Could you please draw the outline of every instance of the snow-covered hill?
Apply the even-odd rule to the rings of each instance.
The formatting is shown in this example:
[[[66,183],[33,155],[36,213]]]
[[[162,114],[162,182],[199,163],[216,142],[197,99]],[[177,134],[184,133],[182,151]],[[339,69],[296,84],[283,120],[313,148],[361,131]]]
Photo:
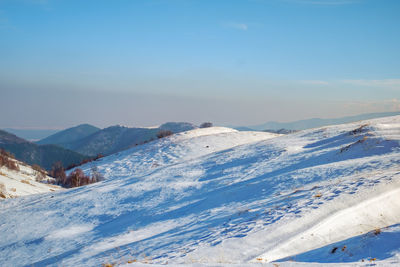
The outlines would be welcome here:
[[[9,160],[15,161],[19,169],[20,170],[11,170],[5,166],[0,167],[0,198],[12,198],[34,194],[52,192],[62,189],[59,187],[45,182],[55,180],[49,176],[43,175],[35,170],[30,166],[16,160],[10,159]],[[38,180],[42,180],[44,182],[39,182]]]
[[[92,163],[80,167],[88,174],[90,175],[91,168],[94,164],[106,178],[125,177],[129,179],[137,175],[154,172],[155,169],[185,161],[189,161],[195,158],[241,145],[280,136],[277,134],[262,132],[240,132],[231,128],[219,127],[212,127],[210,128],[201,128],[176,134],[147,144],[129,149],[109,156]]]
[[[0,202],[0,262],[5,266],[59,266],[98,266],[102,264],[125,264],[133,262],[169,264],[191,263],[207,263],[220,266],[233,263],[257,265],[261,262],[296,260],[304,262],[353,262],[357,265],[372,261],[387,264],[400,262],[399,224],[400,220],[400,116],[392,117],[303,131],[285,136],[277,136],[265,133],[238,132],[225,128],[198,129],[152,142],[102,159],[83,167],[88,172],[94,163],[107,180],[96,184],[41,196],[30,196]],[[278,263],[282,266],[293,266],[292,262]]]
[[[182,122],[168,122],[156,127],[148,127],[134,128],[118,125],[113,126],[102,129],[101,130],[91,125],[80,125],[76,127],[70,128],[56,134],[38,142],[40,144],[53,144],[62,146],[66,149],[70,149],[81,154],[95,156],[100,154],[104,155],[108,155],[128,149],[134,146],[143,144],[155,139],[160,131],[170,131],[173,133],[177,133],[195,129],[198,127],[190,123]]]

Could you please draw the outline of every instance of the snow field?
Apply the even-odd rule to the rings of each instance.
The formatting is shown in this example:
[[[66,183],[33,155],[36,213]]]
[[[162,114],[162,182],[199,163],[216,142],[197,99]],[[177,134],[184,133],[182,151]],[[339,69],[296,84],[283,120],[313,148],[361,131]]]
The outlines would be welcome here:
[[[37,172],[30,167],[30,166],[17,161],[20,171],[10,170],[4,166],[0,168],[0,185],[4,185],[3,194],[8,198],[12,198],[34,194],[51,192],[56,191],[62,189],[58,186],[54,185],[36,181]],[[53,178],[47,176],[43,178],[44,181],[48,180],[52,180]]]
[[[331,262],[340,263],[341,259],[330,253],[332,243],[348,242],[353,248],[358,241],[356,237],[380,227],[385,236],[394,236],[384,228],[400,223],[397,193],[400,175],[400,116],[386,118],[307,130],[284,136],[277,136],[266,133],[238,132],[227,129],[199,129],[153,142],[107,157],[82,167],[88,173],[93,163],[106,176],[105,181],[80,188],[39,196],[31,196],[0,202],[0,262],[14,266],[56,266],[60,265],[97,266],[106,263],[124,264],[131,261],[159,264],[220,265],[257,266],[262,262],[289,259],[312,260],[324,265],[323,259],[311,253],[327,249]],[[379,264],[399,263],[397,255],[400,245],[393,244],[390,248],[373,255]],[[356,252],[345,265],[360,266],[362,252]],[[279,262],[266,265],[295,266],[293,262]],[[309,266],[309,262],[299,265]]]

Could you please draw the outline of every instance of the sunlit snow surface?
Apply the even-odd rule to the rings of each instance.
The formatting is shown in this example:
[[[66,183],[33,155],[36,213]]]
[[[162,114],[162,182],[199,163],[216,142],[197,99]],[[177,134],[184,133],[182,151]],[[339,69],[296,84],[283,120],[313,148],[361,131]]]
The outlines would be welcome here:
[[[37,172],[30,166],[18,161],[12,159],[18,166],[19,170],[11,170],[4,166],[0,167],[0,202],[2,197],[11,198],[22,196],[51,192],[63,189],[57,186],[50,184],[50,182],[55,179],[48,176],[42,177],[42,182],[37,182]],[[2,221],[0,217],[0,224]]]
[[[209,264],[217,266],[228,264],[246,264],[258,266],[257,262],[288,260],[325,263],[356,262],[355,265],[380,262],[384,264],[399,263],[400,246],[399,242],[400,204],[400,162],[400,116],[308,130],[284,136],[276,136],[268,133],[240,132],[225,128],[198,129],[159,140],[102,159],[95,163],[107,179],[103,182],[80,188],[45,195],[24,197],[0,202],[0,262],[2,266],[100,266],[105,263],[124,264],[134,261],[161,264]],[[292,262],[277,262],[282,266],[293,266]],[[90,173],[90,164],[83,169]],[[378,228],[380,233],[373,234]]]

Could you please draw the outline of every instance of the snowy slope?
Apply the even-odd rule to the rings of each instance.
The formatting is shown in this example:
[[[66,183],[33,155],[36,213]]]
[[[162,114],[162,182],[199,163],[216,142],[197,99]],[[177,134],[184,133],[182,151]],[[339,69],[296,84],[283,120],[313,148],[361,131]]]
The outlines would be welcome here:
[[[20,169],[19,171],[9,169],[4,166],[0,168],[0,188],[1,194],[0,198],[4,197],[9,198],[13,198],[33,194],[52,192],[62,189],[58,186],[46,183],[42,183],[48,181],[53,180],[53,178],[47,176],[42,178],[44,180],[41,182],[36,181],[37,171],[33,170],[32,167],[21,162],[16,161]]]
[[[88,174],[90,174],[90,169],[94,164],[104,174],[105,178],[114,177],[124,177],[129,178],[135,175],[153,172],[158,168],[184,161],[188,161],[192,159],[243,144],[250,143],[279,136],[278,134],[262,132],[240,132],[233,129],[222,127],[211,127],[209,128],[201,128],[176,134],[159,140],[123,151],[101,159],[85,166],[80,167]]]
[[[196,130],[149,143],[141,151],[138,147],[94,162],[107,179],[100,183],[42,196],[30,196],[0,202],[0,262],[5,266],[60,266],[97,266],[107,263],[123,264],[135,261],[146,263],[208,263],[216,266],[233,263],[259,266],[259,262],[286,260],[297,260],[305,262],[354,262],[358,266],[362,260],[399,264],[400,244],[388,240],[399,235],[400,213],[398,191],[400,187],[400,116],[308,130],[284,136],[260,135],[265,133],[238,132],[227,129],[203,129]],[[293,266],[292,262],[278,263],[282,266]],[[380,243],[386,243],[385,249],[381,249]],[[90,164],[84,168],[89,172]]]

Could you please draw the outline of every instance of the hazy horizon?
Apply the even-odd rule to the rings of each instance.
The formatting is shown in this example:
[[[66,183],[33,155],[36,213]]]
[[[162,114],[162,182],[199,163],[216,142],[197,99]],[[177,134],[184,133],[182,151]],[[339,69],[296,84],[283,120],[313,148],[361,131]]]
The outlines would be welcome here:
[[[31,127],[1,127],[0,129],[5,131],[9,130],[18,130],[25,131],[23,130],[30,131],[28,130],[37,131],[59,131],[85,124],[87,124],[103,129],[108,127],[117,126],[129,127],[140,128],[149,128],[158,127],[165,123],[173,122],[182,123],[192,123],[199,126],[204,122],[211,122],[214,126],[233,127],[258,127],[264,124],[269,123],[295,123],[300,121],[304,121],[316,119],[321,119],[325,120],[334,119],[341,119],[343,118],[373,114],[381,114],[379,113],[364,113],[362,114],[356,114],[347,116],[339,117],[322,118],[320,117],[311,117],[299,120],[277,121],[272,120],[263,122],[258,124],[251,124],[253,125],[248,124],[244,125],[222,124],[216,124],[210,121],[202,121],[198,123],[194,123],[190,121],[165,121],[159,124],[155,125],[126,125],[117,123],[113,123],[103,126],[99,126],[89,122],[84,122],[76,124],[73,124],[62,127],[39,127],[35,126]],[[394,112],[380,112],[385,116],[381,116],[385,118],[387,113],[394,113],[398,114],[400,111]]]
[[[288,122],[311,118],[334,118],[368,113],[400,111],[400,36],[397,31],[400,26],[400,2],[395,0],[382,1],[370,0],[271,0],[226,1],[166,0],[128,1],[0,0],[0,87],[2,96],[0,100],[0,128],[62,129],[84,123],[102,127],[118,124],[130,126],[154,126],[169,121],[184,121],[198,124],[207,120],[220,125],[254,125],[272,121]]]

